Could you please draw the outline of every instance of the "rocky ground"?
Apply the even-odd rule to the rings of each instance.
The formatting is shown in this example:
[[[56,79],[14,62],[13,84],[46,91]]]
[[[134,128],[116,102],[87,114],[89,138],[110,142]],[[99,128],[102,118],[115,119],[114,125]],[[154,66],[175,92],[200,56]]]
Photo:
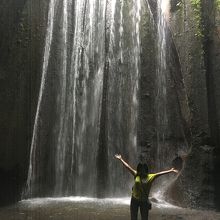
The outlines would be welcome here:
[[[60,199],[38,199],[23,201],[13,206],[1,208],[0,211],[0,219],[3,220],[122,220],[126,220],[130,219],[129,214],[129,199],[111,199],[99,200],[80,198],[64,198]],[[172,206],[168,204],[153,204],[153,208],[150,213],[150,220],[216,220],[220,220],[220,213],[215,212],[211,211],[200,211],[196,210],[184,209]]]

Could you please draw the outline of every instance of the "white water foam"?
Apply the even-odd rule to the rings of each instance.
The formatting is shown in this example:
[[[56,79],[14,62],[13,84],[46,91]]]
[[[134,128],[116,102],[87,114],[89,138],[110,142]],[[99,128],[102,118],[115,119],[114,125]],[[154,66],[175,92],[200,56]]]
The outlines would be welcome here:
[[[20,204],[26,206],[36,207],[40,206],[47,206],[52,204],[61,203],[77,203],[89,205],[94,204],[92,205],[99,206],[107,206],[105,207],[111,206],[124,205],[129,206],[130,204],[130,199],[129,197],[111,198],[103,198],[103,199],[88,197],[73,196],[73,197],[57,197],[51,198],[53,197],[41,198],[37,198],[24,200],[20,201]],[[159,197],[154,197],[150,199],[152,200],[156,199],[156,203],[155,201],[151,201],[153,205],[153,207],[159,208],[180,209],[180,207],[171,204],[167,202]],[[153,195],[156,196],[156,195],[157,194]]]

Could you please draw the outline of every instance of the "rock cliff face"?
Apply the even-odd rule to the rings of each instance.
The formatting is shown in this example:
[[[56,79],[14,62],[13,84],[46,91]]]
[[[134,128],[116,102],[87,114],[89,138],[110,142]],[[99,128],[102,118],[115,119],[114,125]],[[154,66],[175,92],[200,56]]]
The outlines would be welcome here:
[[[171,1],[171,19],[170,26],[172,30],[173,36],[179,55],[191,113],[191,150],[185,162],[185,167],[178,181],[178,185],[184,193],[181,201],[187,205],[197,207],[219,207],[219,190],[217,186],[219,185],[219,179],[218,175],[219,171],[219,115],[218,111],[219,101],[218,95],[219,89],[217,85],[219,80],[219,49],[219,9],[217,1],[196,1]]]
[[[219,128],[220,116],[220,5],[218,0],[203,0],[199,1],[189,0],[170,0],[171,6],[170,10],[169,35],[170,46],[169,51],[174,51],[170,53],[169,68],[172,74],[169,81],[169,92],[170,96],[169,105],[171,112],[169,116],[171,120],[167,141],[173,146],[188,143],[184,156],[184,166],[180,176],[173,186],[169,189],[168,196],[171,201],[183,206],[213,208],[220,208],[220,176],[220,142],[219,138],[220,132]],[[0,112],[1,116],[0,123],[0,204],[6,204],[19,199],[27,177],[31,140],[40,84],[42,63],[44,48],[45,28],[47,21],[48,1],[38,0],[3,0],[0,6],[0,51],[1,55],[0,60]],[[141,68],[139,98],[139,107],[138,142],[141,147],[141,160],[147,160],[153,168],[154,164],[155,144],[155,108],[154,110],[156,55],[156,29],[145,1],[142,1],[141,22]],[[151,0],[151,10],[155,13],[156,1]]]
[[[0,111],[1,116],[0,123],[0,137],[1,141],[0,154],[0,204],[5,204],[16,200],[20,198],[22,188],[25,184],[28,166],[30,145],[35,112],[41,75],[41,66],[44,42],[44,26],[46,21],[47,9],[47,1],[28,1],[24,0],[12,1],[5,0],[1,2],[0,11],[0,30],[1,34],[0,41],[0,49],[1,53],[0,62],[0,100],[1,98]]]

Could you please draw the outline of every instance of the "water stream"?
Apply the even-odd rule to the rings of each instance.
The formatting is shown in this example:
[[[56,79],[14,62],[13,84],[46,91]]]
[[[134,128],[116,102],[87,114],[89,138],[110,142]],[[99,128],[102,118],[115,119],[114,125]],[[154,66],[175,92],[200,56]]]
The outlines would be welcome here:
[[[45,40],[45,49],[42,67],[42,77],[34,128],[30,156],[30,163],[26,188],[23,193],[25,198],[40,196],[96,196],[98,192],[97,186],[98,170],[102,169],[103,164],[108,172],[102,174],[108,181],[107,193],[112,196],[129,192],[129,183],[123,184],[129,177],[123,175],[122,169],[117,169],[118,165],[113,158],[115,153],[122,153],[132,162],[137,160],[137,148],[136,144],[137,136],[137,113],[138,103],[137,99],[140,57],[139,25],[140,21],[140,1],[133,0],[128,3],[124,1],[90,0],[69,0],[57,1],[51,0],[49,5],[48,20],[48,25]],[[106,131],[104,135],[107,158],[102,164],[98,163],[96,158],[101,158],[100,151],[100,135],[103,129],[101,119],[103,113],[105,117],[104,126]],[[130,26],[126,26],[124,22],[125,17],[129,22]],[[107,71],[107,80],[103,79],[105,71]],[[129,32],[130,27],[135,31]],[[107,107],[105,112],[103,106]]]
[[[51,0],[49,4],[48,21],[45,39],[45,49],[42,64],[42,77],[33,133],[30,155],[30,162],[26,187],[23,194],[23,198],[44,197],[78,196],[93,197],[117,197],[128,196],[132,183],[132,178],[120,166],[114,158],[114,153],[120,153],[131,164],[135,166],[138,160],[137,132],[138,122],[138,99],[141,59],[140,25],[141,21],[141,8],[144,1],[138,0],[127,1],[123,0],[65,0],[61,1]],[[166,20],[169,9],[168,1],[158,0],[157,19],[157,68],[155,72],[156,92],[155,96],[156,146],[156,170],[164,169],[168,163],[178,149],[172,151],[167,140],[169,135],[168,100],[167,82],[169,75],[167,64],[167,33]]]
[[[157,142],[157,165],[159,170],[164,169],[164,161],[166,161],[167,155],[168,146],[166,146],[166,140],[168,129],[168,117],[167,113],[168,109],[167,102],[168,97],[167,94],[167,82],[169,73],[167,69],[167,44],[166,46],[167,40],[167,35],[166,31],[167,31],[165,16],[168,10],[169,10],[168,5],[164,3],[169,1],[165,0],[158,0],[157,3],[157,41],[157,58],[156,81],[155,79],[157,91],[156,92],[155,104],[156,110],[156,120]]]
[[[47,27],[47,32],[45,42],[45,46],[43,63],[42,72],[41,84],[39,92],[38,103],[36,113],[34,126],[33,131],[33,135],[31,145],[30,158],[28,175],[27,182],[27,187],[25,190],[24,194],[31,194],[32,189],[31,188],[35,181],[35,169],[37,161],[35,153],[37,146],[37,133],[39,129],[40,117],[40,113],[44,91],[44,90],[46,86],[46,78],[48,67],[49,58],[50,56],[51,44],[53,36],[54,24],[54,19],[56,0],[51,0],[49,4],[48,20]]]

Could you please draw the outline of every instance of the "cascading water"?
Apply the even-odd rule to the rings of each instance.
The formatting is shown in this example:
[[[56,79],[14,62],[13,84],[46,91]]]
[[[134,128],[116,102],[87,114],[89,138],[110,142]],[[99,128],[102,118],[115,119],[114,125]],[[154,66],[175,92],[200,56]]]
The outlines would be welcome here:
[[[167,100],[167,81],[168,77],[167,62],[167,55],[166,57],[167,49],[167,36],[166,16],[169,10],[169,0],[158,0],[157,3],[157,58],[156,81],[155,79],[157,89],[156,94],[155,102],[156,112],[156,121],[157,143],[157,163],[158,169],[164,169],[164,163],[166,160],[168,152],[167,153],[168,148],[166,145],[166,138],[168,129]]]
[[[109,86],[109,97],[108,104],[109,102],[108,116],[109,120],[108,127],[108,136],[109,138],[108,147],[110,155],[114,155],[115,151],[121,153],[131,164],[135,165],[137,160],[137,113],[138,105],[137,98],[140,58],[140,38],[139,34],[140,14],[140,0],[132,1],[132,7],[125,1],[112,1],[112,8],[115,8],[112,19],[113,19],[110,36],[109,61]],[[129,176],[123,173],[123,169],[118,169],[118,164],[111,160],[109,162],[109,169],[114,170],[109,181],[114,188],[114,192],[115,196],[122,195],[129,192],[128,186],[124,184]],[[126,26],[124,20],[130,20],[130,26]],[[130,29],[134,30],[130,34],[126,34]],[[120,19],[116,19],[118,14]]]
[[[96,159],[98,148],[99,125],[100,117],[100,105],[102,96],[103,76],[105,57],[105,15],[106,1],[89,1],[75,1],[75,16],[74,39],[71,60],[71,73],[72,79],[70,80],[73,84],[70,90],[70,97],[72,97],[67,103],[72,110],[69,117],[72,117],[72,142],[70,143],[71,159],[71,163],[66,165],[65,169],[61,172],[67,171],[67,167],[70,166],[69,182],[67,184],[66,188],[73,187],[73,190],[68,189],[67,194],[72,191],[74,194],[81,195],[95,195],[96,175]],[[67,137],[64,135],[63,144],[67,142]]]
[[[51,0],[49,4],[48,20],[47,27],[47,31],[45,43],[44,57],[42,71],[41,85],[39,93],[38,102],[36,113],[32,139],[30,157],[29,168],[27,182],[27,188],[26,188],[24,193],[26,194],[30,194],[31,196],[32,191],[32,187],[35,181],[36,174],[35,171],[36,164],[37,162],[35,153],[37,145],[37,133],[39,129],[39,125],[40,121],[39,119],[40,115],[40,111],[42,100],[43,95],[46,84],[46,78],[50,53],[52,39],[53,35],[54,21],[54,16],[55,10],[56,0]]]
[[[107,130],[106,136],[107,140],[107,169],[112,172],[103,173],[104,177],[109,182],[107,192],[109,196],[119,196],[119,191],[123,194],[128,191],[127,177],[123,177],[122,171],[113,157],[115,153],[121,153],[131,161],[136,161],[137,117],[137,111],[138,103],[137,99],[140,58],[139,24],[140,20],[140,1],[133,0],[128,3],[124,1],[115,0],[110,2],[106,0],[66,0],[60,1],[50,0],[48,19],[41,85],[33,133],[27,184],[24,195],[25,197],[48,196],[65,196],[69,195],[90,196],[97,196],[97,190],[96,184],[98,176],[97,171],[101,169],[100,164],[97,165],[97,158],[101,157],[99,149],[99,136],[102,129],[100,120],[103,109],[103,93],[107,94],[106,101],[107,108],[105,126]],[[109,65],[107,85],[104,86],[104,74],[106,63]],[[125,16],[130,26],[126,26],[124,22]],[[109,51],[105,50],[108,45]],[[109,42],[107,36],[109,32]]]
[[[62,144],[62,134],[64,129],[65,117],[64,119],[65,113],[65,100],[66,92],[67,76],[66,78],[67,70],[67,41],[68,21],[68,14],[67,7],[68,9],[68,4],[67,0],[63,0],[63,16],[62,21],[63,19],[62,26],[62,48],[63,46],[62,54],[62,58],[61,81],[61,92],[59,97],[60,99],[60,115],[61,115],[59,124],[59,130],[57,146],[57,150],[56,154],[55,163],[59,164],[56,174],[56,187],[55,192],[60,192],[62,188],[63,182],[63,171],[65,164],[65,156],[66,146]]]
[[[155,82],[156,86],[155,107],[156,125],[156,161],[155,165],[157,170],[163,170],[171,167],[177,159],[180,161],[182,170],[182,161],[181,157],[175,157],[178,155],[185,155],[188,149],[188,145],[182,124],[183,114],[180,109],[181,107],[180,101],[185,100],[185,106],[189,105],[188,104],[187,98],[178,94],[177,90],[178,88],[177,84],[182,82],[177,82],[175,75],[180,74],[173,71],[168,62],[173,63],[171,60],[173,57],[174,50],[171,46],[175,47],[168,25],[169,22],[170,0],[157,0],[157,10],[153,16],[157,18],[157,59],[156,78]],[[155,197],[163,203],[166,198],[166,190],[175,179],[171,175],[170,178],[166,177],[160,179],[159,187],[155,187],[153,195]],[[181,71],[179,68],[177,71]]]

